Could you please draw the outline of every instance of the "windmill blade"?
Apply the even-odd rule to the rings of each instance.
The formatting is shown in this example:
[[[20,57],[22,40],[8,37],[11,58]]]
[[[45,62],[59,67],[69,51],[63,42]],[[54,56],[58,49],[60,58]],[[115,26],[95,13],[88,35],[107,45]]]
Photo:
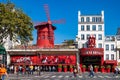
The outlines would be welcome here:
[[[67,22],[64,20],[66,19],[59,19],[61,20],[56,20],[50,21],[54,24],[58,23],[56,24],[58,24]]]
[[[40,25],[44,25],[49,23],[47,22],[33,22],[34,26]]]
[[[44,4],[44,7],[46,14],[48,21],[50,21],[50,16],[48,4]]]

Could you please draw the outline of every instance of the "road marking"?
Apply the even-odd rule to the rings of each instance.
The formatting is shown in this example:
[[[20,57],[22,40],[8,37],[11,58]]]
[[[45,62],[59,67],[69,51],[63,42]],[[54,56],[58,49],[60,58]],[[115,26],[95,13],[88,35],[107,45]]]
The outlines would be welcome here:
[[[104,78],[103,76],[99,76],[97,77]]]
[[[50,78],[55,78],[57,76],[53,76]]]
[[[50,76],[46,76],[43,78],[48,78]]]
[[[110,78],[112,77],[106,76],[104,77]]]
[[[58,76],[58,78],[62,78],[64,76]]]
[[[65,76],[67,78],[70,76]]]
[[[77,77],[82,78],[84,76],[79,76]]]

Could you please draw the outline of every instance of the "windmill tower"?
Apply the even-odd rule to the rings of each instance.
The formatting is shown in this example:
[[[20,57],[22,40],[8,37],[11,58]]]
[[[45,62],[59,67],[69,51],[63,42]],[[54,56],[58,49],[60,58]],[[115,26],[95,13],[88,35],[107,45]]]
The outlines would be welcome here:
[[[50,18],[49,9],[47,4],[45,4],[44,7],[46,13],[47,19],[49,21],[45,22],[39,22],[35,27],[35,28],[37,31],[37,46],[40,48],[54,48],[54,30],[56,30],[56,27],[51,24],[58,23],[64,23],[64,20],[59,20],[51,21]]]

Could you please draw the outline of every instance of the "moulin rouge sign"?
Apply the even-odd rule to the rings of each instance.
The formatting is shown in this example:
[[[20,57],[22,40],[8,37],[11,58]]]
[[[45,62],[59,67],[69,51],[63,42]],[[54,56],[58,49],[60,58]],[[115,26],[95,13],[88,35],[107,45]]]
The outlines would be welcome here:
[[[18,58],[14,58],[13,61],[14,62],[18,62],[18,63],[27,61],[31,61],[31,58],[29,57],[16,57]]]

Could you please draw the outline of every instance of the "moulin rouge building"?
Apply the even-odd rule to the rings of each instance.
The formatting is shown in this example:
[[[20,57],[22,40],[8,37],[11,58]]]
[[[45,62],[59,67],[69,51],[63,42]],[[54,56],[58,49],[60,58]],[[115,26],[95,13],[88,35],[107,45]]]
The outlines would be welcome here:
[[[49,67],[49,66],[53,67],[54,65],[57,70],[59,66],[59,64],[61,64],[63,69],[65,65],[66,67],[67,65],[67,71],[70,71],[70,66],[73,65],[73,66],[77,64],[82,68],[83,64],[84,65],[88,68],[88,67],[91,63],[94,66],[105,66],[110,65],[112,68],[113,64],[114,66],[118,65],[118,64],[120,60],[120,50],[119,46],[120,46],[119,42],[120,38],[119,34],[115,35],[116,36],[105,36],[104,31],[105,24],[104,26],[104,11],[101,11],[101,14],[91,15],[82,15],[79,10],[78,12],[78,34],[76,38],[77,45],[78,47],[73,49],[56,47],[54,45],[54,31],[56,28],[56,27],[52,25],[50,21],[35,26],[35,28],[37,31],[37,41],[36,46],[29,46],[31,45],[25,46],[19,46],[13,49],[7,50],[7,51],[10,56],[10,65],[20,65],[24,66],[31,65],[37,65]],[[119,33],[119,31],[117,32]]]

